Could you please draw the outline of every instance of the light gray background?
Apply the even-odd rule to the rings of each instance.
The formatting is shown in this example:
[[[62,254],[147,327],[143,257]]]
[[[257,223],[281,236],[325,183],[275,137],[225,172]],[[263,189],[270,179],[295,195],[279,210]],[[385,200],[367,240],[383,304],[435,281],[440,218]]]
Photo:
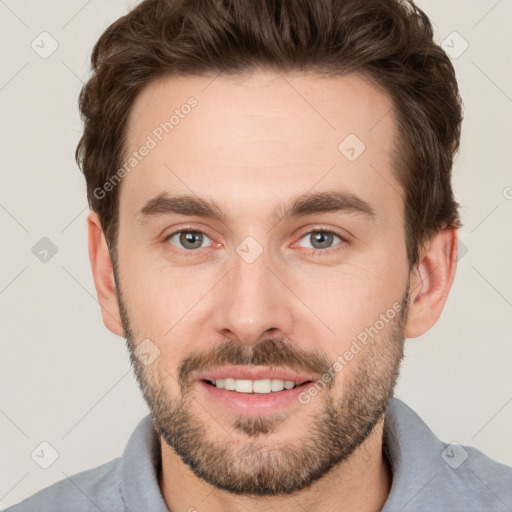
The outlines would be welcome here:
[[[123,339],[111,334],[102,323],[89,263],[86,235],[87,206],[84,181],[73,157],[82,129],[76,102],[82,83],[89,75],[88,61],[93,44],[108,25],[136,3],[123,0],[62,0],[56,1],[0,0],[0,80],[1,148],[0,224],[2,231],[2,261],[0,272],[0,299],[2,334],[0,366],[0,509],[9,506],[56,481],[119,456],[139,419],[148,412],[131,372]],[[512,97],[512,74],[510,65],[512,0],[423,0],[418,2],[435,24],[437,42],[446,41],[453,55],[465,106],[462,147],[454,169],[455,192],[462,207],[462,255],[452,291],[439,323],[423,337],[409,340],[396,395],[415,409],[441,439],[473,445],[497,460],[512,465],[512,395],[511,362],[512,274],[510,267],[512,248],[512,175],[510,168]],[[36,464],[30,454],[45,440],[58,452],[58,458],[46,471]],[[58,50],[43,60],[30,45],[45,30],[58,42]],[[59,251],[42,263],[31,250],[42,237],[48,237]]]

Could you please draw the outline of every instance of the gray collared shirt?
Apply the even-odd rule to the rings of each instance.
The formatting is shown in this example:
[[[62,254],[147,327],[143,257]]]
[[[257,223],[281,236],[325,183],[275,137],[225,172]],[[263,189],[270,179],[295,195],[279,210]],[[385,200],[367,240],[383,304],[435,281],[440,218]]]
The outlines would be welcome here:
[[[393,476],[391,491],[381,512],[512,512],[512,468],[494,461],[475,448],[441,442],[415,412],[397,398],[392,398],[387,410],[384,431],[384,443],[392,466]],[[142,419],[131,436],[122,456],[96,468],[79,473],[43,489],[6,512],[168,512],[159,487],[158,478],[161,464],[159,440],[149,415]],[[190,496],[190,506],[193,511],[195,496]]]

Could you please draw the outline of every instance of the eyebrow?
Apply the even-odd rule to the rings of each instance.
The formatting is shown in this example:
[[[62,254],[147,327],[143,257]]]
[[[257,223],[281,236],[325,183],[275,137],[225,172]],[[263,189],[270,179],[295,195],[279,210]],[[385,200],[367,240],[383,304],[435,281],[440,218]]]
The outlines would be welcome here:
[[[271,221],[278,223],[283,220],[302,217],[317,213],[342,212],[359,214],[369,218],[376,217],[375,209],[366,201],[354,194],[342,191],[326,191],[315,193],[307,193],[296,198],[288,205],[279,207],[271,216]],[[227,219],[219,205],[212,201],[188,194],[171,196],[164,193],[148,201],[141,209],[137,217],[139,223],[147,223],[153,218],[173,214],[189,216],[196,216],[213,219],[225,223]]]

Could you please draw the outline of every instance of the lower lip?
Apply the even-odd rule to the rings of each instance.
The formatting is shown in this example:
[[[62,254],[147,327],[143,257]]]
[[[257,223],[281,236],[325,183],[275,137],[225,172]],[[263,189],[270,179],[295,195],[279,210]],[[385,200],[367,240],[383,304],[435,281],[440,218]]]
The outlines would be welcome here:
[[[279,412],[293,404],[300,404],[298,399],[299,395],[307,389],[314,382],[308,382],[294,388],[266,394],[250,393],[240,393],[218,388],[203,381],[198,381],[199,386],[202,388],[210,400],[213,400],[232,413],[254,416]]]

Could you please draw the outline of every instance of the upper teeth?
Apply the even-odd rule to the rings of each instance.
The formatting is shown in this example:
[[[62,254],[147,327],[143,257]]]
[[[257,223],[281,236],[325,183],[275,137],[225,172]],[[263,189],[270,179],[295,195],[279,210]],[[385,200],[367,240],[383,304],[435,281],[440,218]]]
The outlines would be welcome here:
[[[295,382],[293,381],[276,379],[252,380],[245,380],[230,378],[226,378],[224,379],[219,379],[211,381],[217,388],[236,391],[242,393],[267,393],[281,391],[284,389],[291,389],[295,387]]]

